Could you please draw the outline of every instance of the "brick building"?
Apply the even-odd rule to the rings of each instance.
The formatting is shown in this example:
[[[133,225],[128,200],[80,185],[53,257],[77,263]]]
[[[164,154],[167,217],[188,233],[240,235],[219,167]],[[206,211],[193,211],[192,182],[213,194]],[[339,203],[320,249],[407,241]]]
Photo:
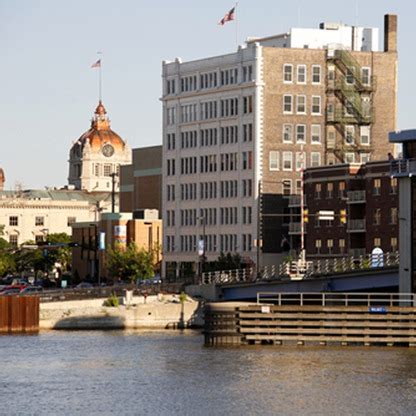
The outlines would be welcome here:
[[[144,210],[142,213],[142,219],[133,219],[132,213],[110,213],[102,215],[100,221],[92,222],[79,222],[72,225],[72,241],[79,246],[72,249],[72,269],[73,273],[78,275],[79,279],[96,282],[103,281],[113,281],[116,277],[109,274],[106,265],[108,248],[114,248],[116,243],[124,245],[134,242],[138,249],[157,249],[155,264],[157,268],[161,260],[161,252],[159,251],[162,240],[162,226],[157,210]]]
[[[398,193],[397,178],[391,178],[390,160],[376,162],[370,162],[363,164],[344,164],[307,169],[304,173],[305,185],[305,221],[305,246],[308,259],[352,256],[356,258],[369,253],[376,247],[380,247],[384,252],[394,252],[398,250]],[[300,229],[300,199],[292,196],[290,203],[292,214],[292,221],[290,225],[290,231],[292,247],[299,247]],[[334,211],[334,221],[319,220],[319,211]]]
[[[163,211],[165,275],[181,275],[183,270],[196,269],[199,241],[204,240],[204,253],[207,261],[214,261],[221,252],[239,252],[247,262],[254,262],[259,266],[279,262],[282,250],[281,242],[288,234],[288,198],[300,191],[300,169],[347,162],[353,163],[384,159],[389,152],[394,152],[394,146],[387,141],[388,132],[396,128],[397,63],[397,16],[387,15],[385,19],[385,42],[383,51],[378,51],[378,29],[339,25],[321,24],[320,29],[294,29],[282,35],[250,39],[234,53],[188,62],[176,61],[163,63]]]
[[[136,211],[141,212],[145,209],[157,209],[160,216],[162,211],[162,146],[154,146],[150,147],[140,148],[133,149],[132,164],[121,166],[120,171],[120,212],[130,212],[134,214]]]

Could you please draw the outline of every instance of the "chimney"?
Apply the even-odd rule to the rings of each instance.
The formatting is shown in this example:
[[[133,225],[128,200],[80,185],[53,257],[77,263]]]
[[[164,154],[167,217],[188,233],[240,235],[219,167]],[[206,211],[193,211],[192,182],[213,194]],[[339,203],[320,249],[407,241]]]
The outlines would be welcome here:
[[[384,17],[384,52],[397,52],[397,15],[387,14]]]

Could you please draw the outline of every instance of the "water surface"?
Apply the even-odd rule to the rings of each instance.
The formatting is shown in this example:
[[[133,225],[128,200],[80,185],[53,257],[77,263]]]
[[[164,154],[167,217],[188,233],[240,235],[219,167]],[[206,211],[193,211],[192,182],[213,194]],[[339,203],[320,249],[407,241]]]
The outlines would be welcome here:
[[[0,414],[47,414],[90,415],[96,414],[141,415],[382,415],[416,415],[416,350],[406,348],[312,347],[269,347],[203,348],[203,337],[196,332],[181,333],[172,331],[154,332],[102,331],[80,332],[52,331],[33,336],[0,336]]]

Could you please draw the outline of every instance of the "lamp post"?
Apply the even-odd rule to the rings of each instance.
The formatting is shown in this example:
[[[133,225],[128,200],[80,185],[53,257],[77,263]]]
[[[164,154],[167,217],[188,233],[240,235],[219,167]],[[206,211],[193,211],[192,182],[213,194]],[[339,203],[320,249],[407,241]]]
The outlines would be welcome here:
[[[111,195],[112,209],[112,213],[116,212],[115,211],[115,178],[119,175],[115,172],[114,172],[110,174],[110,176],[112,179],[112,190]]]
[[[204,215],[201,216],[197,218],[201,221],[202,227],[202,240],[199,240],[198,250],[199,260],[198,264],[199,266],[199,283],[202,283],[202,277],[204,269],[205,260],[206,246],[205,247],[206,241],[206,234],[205,230],[206,224]]]

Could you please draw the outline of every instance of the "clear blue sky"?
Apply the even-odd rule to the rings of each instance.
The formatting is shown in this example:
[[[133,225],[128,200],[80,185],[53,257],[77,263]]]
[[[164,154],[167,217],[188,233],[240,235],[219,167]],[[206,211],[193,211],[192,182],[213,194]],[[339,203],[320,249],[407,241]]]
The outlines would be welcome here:
[[[103,50],[103,100],[112,121],[112,128],[134,147],[161,144],[161,60],[178,57],[189,60],[235,51],[235,34],[234,21],[223,27],[217,25],[218,20],[233,6],[233,1],[218,0],[202,1],[120,0],[116,1],[76,0],[67,1],[45,0],[0,0],[0,42],[1,54],[0,77],[1,81],[0,98],[0,164],[6,173],[6,189],[13,189],[17,181],[27,188],[41,188],[45,186],[61,186],[67,183],[68,152],[72,142],[88,129],[91,116],[97,103],[97,70],[89,68],[97,58],[96,51]],[[416,95],[414,72],[416,61],[414,49],[416,4],[409,0],[350,0],[295,0],[288,2],[272,0],[240,0],[238,12],[240,44],[249,36],[270,35],[286,31],[291,27],[317,27],[321,21],[327,21],[380,27],[380,43],[383,38],[383,17],[385,13],[397,13],[399,17],[399,103],[398,129],[416,127],[413,99]]]

